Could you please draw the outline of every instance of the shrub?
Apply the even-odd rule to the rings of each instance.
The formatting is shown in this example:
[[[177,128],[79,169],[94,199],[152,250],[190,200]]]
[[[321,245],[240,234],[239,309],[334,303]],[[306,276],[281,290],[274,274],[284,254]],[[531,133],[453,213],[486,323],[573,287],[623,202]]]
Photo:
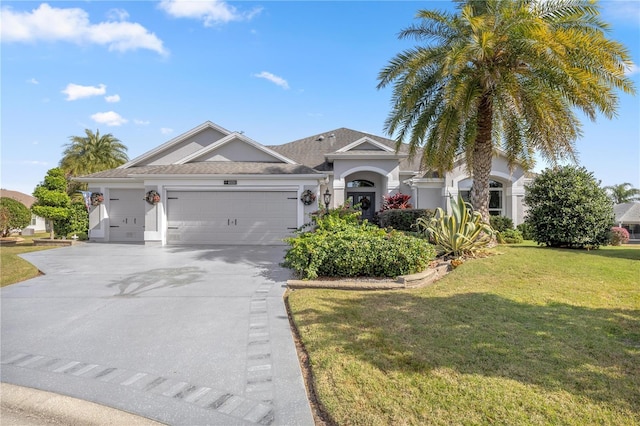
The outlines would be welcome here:
[[[522,223],[518,225],[517,225],[516,229],[521,233],[524,240],[532,240],[533,238],[532,228],[530,224],[526,221]]]
[[[416,225],[419,218],[422,218],[428,220],[434,215],[433,211],[428,209],[397,209],[393,210],[388,210],[382,211],[377,214],[377,222],[381,228],[392,228],[396,230],[410,232],[414,232],[417,230]]]
[[[614,219],[612,202],[591,173],[582,167],[565,166],[543,171],[527,188],[524,201],[529,208],[526,221],[532,226],[532,236],[534,241],[551,247],[596,248],[609,242],[609,232]]]
[[[309,232],[305,232],[286,240],[290,246],[285,255],[283,266],[291,268],[304,279],[313,279],[319,276],[336,277],[354,277],[358,276],[391,277],[418,272],[427,268],[429,263],[435,256],[435,249],[424,240],[393,231],[388,232],[368,223],[357,223],[357,215],[342,216],[330,213],[316,218],[316,230]]]
[[[2,237],[9,236],[13,230],[19,230],[28,226],[31,220],[31,214],[28,208],[18,201],[8,197],[0,197],[0,233]]]
[[[457,257],[471,254],[491,243],[494,232],[490,225],[482,222],[481,213],[473,211],[470,204],[465,202],[460,195],[457,202],[451,202],[452,214],[447,216],[442,208],[437,208],[434,217],[429,220],[419,219],[418,226],[436,245],[442,255],[450,255]]]
[[[64,236],[70,239],[74,234],[80,239],[86,239],[87,234],[88,234],[89,220],[88,212],[84,200],[72,201],[69,211],[68,218],[54,222],[55,233],[60,236]]]
[[[518,244],[524,241],[523,237],[520,231],[513,229],[507,229],[498,233],[498,241],[502,244]]]
[[[610,244],[614,246],[619,246],[628,243],[630,237],[629,233],[626,228],[618,227],[612,227],[610,233]]]
[[[490,216],[490,224],[493,229],[498,232],[502,232],[506,230],[510,230],[514,228],[513,222],[511,218],[504,216]]]
[[[70,196],[66,193],[67,183],[63,170],[59,168],[53,168],[48,171],[43,183],[39,184],[35,189],[33,195],[37,200],[31,208],[32,212],[37,215],[50,221],[51,225],[56,221],[63,220],[69,216]],[[51,227],[50,239],[54,239],[54,226]]]
[[[400,193],[397,193],[390,196],[383,196],[383,202],[381,210],[383,211],[387,210],[400,209],[411,209],[412,205],[408,202],[412,196]]]

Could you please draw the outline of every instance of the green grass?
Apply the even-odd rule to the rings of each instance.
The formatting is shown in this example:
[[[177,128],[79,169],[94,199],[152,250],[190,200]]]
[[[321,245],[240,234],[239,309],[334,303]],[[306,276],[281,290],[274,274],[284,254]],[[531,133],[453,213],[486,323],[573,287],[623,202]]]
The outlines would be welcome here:
[[[2,287],[29,279],[38,276],[40,273],[36,267],[18,256],[19,255],[25,253],[53,248],[50,246],[33,246],[33,238],[45,238],[50,234],[37,234],[36,236],[24,237],[24,241],[19,242],[17,245],[11,247],[7,246],[0,246],[0,287]]]
[[[296,290],[289,294],[289,306],[309,356],[318,399],[330,417],[339,425],[514,424],[558,424],[573,425],[596,424],[625,425],[640,424],[640,246],[607,247],[594,252],[543,248],[530,245],[499,246],[499,255],[468,261],[431,287],[411,291],[363,292],[326,290]]]

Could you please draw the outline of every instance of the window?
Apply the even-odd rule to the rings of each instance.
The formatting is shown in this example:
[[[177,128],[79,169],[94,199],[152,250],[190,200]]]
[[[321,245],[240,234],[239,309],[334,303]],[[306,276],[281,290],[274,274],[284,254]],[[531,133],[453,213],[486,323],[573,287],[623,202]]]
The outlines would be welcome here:
[[[493,180],[489,180],[489,214],[495,216],[503,215],[503,184]],[[466,179],[459,184],[460,194],[466,202],[470,202],[470,190],[472,181],[470,179]]]
[[[361,179],[357,179],[347,183],[347,188],[354,188],[369,187],[373,187],[375,186],[373,182],[367,180]]]

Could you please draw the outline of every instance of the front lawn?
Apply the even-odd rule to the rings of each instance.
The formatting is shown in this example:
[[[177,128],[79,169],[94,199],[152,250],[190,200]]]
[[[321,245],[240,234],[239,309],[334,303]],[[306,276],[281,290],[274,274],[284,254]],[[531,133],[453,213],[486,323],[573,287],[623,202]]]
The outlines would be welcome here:
[[[497,247],[499,255],[468,261],[432,286],[417,290],[365,292],[326,290],[296,290],[289,293],[288,300],[293,318],[308,354],[318,399],[330,417],[339,425],[512,424],[600,424],[623,425],[640,424],[640,246],[606,247],[594,252],[543,248],[530,245]]]
[[[37,268],[33,265],[19,257],[18,255],[29,252],[50,249],[54,247],[48,246],[33,246],[33,238],[40,238],[49,234],[40,234],[36,236],[23,237],[24,240],[18,243],[14,246],[0,246],[0,287],[2,287],[29,279],[38,276],[39,272]]]

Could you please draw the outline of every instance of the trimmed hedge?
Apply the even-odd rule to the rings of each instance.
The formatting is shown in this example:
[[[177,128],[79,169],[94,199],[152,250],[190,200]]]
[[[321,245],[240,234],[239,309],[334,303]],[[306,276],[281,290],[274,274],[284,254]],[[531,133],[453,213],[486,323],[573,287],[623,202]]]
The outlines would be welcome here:
[[[394,277],[424,271],[436,255],[434,247],[425,240],[405,235],[395,231],[388,232],[368,223],[354,223],[352,219],[330,214],[316,218],[317,226],[314,231],[302,233],[296,237],[285,239],[291,247],[286,252],[283,266],[292,269],[303,279],[313,279],[319,276],[330,277],[355,277],[359,276],[378,277]]]
[[[427,209],[389,209],[377,213],[377,222],[381,228],[392,228],[399,231],[412,232],[417,232],[415,225],[420,217],[428,221],[430,219],[434,216],[434,211]]]

